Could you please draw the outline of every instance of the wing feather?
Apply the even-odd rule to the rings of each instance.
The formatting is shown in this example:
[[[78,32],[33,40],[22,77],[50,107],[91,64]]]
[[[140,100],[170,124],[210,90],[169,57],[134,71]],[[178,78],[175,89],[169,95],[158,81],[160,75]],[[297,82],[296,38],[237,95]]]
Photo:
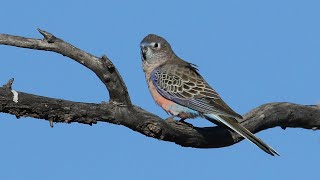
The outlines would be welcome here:
[[[243,118],[235,112],[223,101],[219,95],[201,76],[194,67],[190,64],[183,66],[180,64],[165,64],[155,69],[151,74],[151,79],[157,90],[162,96],[179,104],[190,108],[200,112],[204,114],[213,113],[228,116],[228,117]]]

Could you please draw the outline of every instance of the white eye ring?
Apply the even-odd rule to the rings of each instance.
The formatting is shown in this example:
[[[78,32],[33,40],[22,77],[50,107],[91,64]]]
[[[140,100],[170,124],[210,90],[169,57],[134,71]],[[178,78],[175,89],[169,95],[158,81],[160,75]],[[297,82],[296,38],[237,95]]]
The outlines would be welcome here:
[[[153,48],[158,49],[160,48],[160,43],[154,42],[152,42],[151,45]]]

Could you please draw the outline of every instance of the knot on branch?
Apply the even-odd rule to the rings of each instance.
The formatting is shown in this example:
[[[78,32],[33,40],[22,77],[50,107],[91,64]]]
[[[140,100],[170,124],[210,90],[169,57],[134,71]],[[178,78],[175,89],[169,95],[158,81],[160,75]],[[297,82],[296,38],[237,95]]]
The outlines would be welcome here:
[[[106,66],[104,67],[108,67],[107,68],[110,73],[113,73],[115,69],[115,67],[107,57],[106,55],[102,55],[101,59],[103,64]]]
[[[107,57],[106,55],[102,55],[102,57],[100,58],[102,66],[101,66],[103,69],[102,74],[103,72],[103,81],[107,83],[109,83],[112,79],[112,75],[115,71],[115,67],[110,61]],[[105,73],[105,71],[107,71],[110,73]]]
[[[162,132],[162,130],[158,123],[150,123],[148,124],[147,124],[143,130],[144,134],[150,137],[156,138],[159,139],[163,139]]]

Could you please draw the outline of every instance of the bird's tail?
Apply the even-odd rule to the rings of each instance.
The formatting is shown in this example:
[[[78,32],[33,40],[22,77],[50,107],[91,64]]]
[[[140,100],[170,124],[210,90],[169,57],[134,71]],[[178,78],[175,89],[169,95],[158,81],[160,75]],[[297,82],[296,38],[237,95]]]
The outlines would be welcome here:
[[[214,120],[218,121],[222,123],[231,129],[239,134],[243,137],[247,139],[256,145],[264,151],[269,154],[273,156],[276,154],[276,155],[280,156],[273,148],[269,146],[260,139],[253,134],[239,123],[236,119],[219,115],[210,114],[206,114],[205,117],[210,121]]]

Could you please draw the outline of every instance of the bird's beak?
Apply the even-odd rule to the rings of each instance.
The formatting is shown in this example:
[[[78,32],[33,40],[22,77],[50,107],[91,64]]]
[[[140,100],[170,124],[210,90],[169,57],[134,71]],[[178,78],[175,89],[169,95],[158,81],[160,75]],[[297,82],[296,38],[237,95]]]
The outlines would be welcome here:
[[[145,43],[141,43],[140,45],[141,51],[141,55],[143,60],[146,60],[146,54],[148,50],[148,45]]]

